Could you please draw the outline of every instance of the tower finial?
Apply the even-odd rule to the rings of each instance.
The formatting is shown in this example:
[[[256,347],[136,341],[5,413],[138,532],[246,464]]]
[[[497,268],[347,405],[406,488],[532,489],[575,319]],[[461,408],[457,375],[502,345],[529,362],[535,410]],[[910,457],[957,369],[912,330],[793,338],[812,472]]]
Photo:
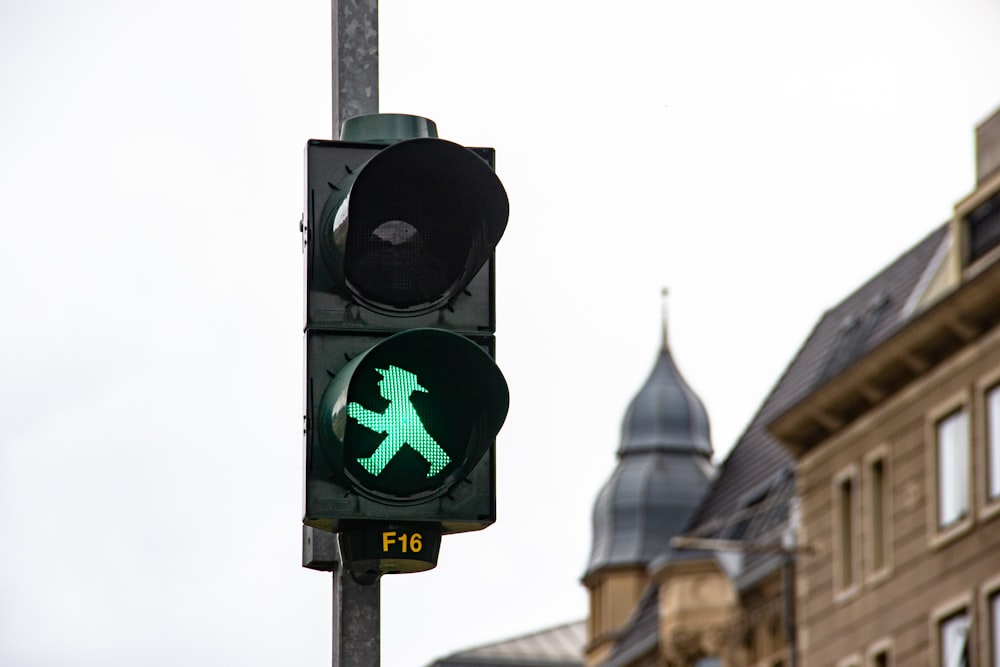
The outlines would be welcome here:
[[[662,347],[665,351],[668,347],[668,326],[667,303],[667,299],[669,291],[667,287],[661,287],[661,304],[662,326]]]

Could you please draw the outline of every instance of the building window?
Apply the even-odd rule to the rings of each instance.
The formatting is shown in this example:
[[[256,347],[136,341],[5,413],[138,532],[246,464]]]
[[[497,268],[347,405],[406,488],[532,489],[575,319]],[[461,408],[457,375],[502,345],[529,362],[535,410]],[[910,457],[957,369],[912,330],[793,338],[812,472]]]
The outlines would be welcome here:
[[[890,298],[885,292],[880,292],[870,300],[865,311],[859,315],[853,314],[840,323],[832,349],[822,370],[816,377],[816,387],[839,374],[863,352],[871,338],[871,334],[881,322],[884,316],[889,312]]]
[[[842,556],[841,563],[841,583],[844,588],[851,586],[854,582],[853,560],[852,556],[853,552],[853,481],[850,477],[841,481],[838,491],[838,514],[840,518],[840,528],[838,536]]]
[[[993,592],[990,596],[988,601],[989,607],[989,638],[991,661],[991,667],[1000,667],[1000,590]]]
[[[940,654],[939,658],[941,667],[968,667],[968,637],[970,629],[970,619],[967,611],[964,609],[941,620],[938,626],[938,635]]]
[[[892,667],[892,639],[887,637],[872,644],[867,651],[867,656],[866,667]]]
[[[969,478],[969,433],[967,412],[964,408],[950,414],[936,423],[936,433],[938,521],[939,528],[947,528],[968,516],[970,491]]]
[[[835,571],[838,589],[843,592],[847,592],[857,584],[857,548],[855,516],[857,515],[856,468],[852,466],[838,475],[834,480],[833,524],[835,548]]]
[[[969,264],[974,262],[1000,243],[1000,196],[996,195],[980,205],[968,215],[967,220],[969,239],[968,244]]]
[[[747,532],[751,525],[757,518],[763,503],[767,495],[767,489],[749,498],[741,501],[737,515],[739,518],[731,527],[725,539],[737,541],[747,538]]]
[[[1000,499],[1000,385],[996,385],[986,393],[985,402],[987,473],[987,497],[989,501]]]
[[[871,575],[882,573],[890,567],[891,531],[890,499],[891,495],[889,477],[887,448],[882,447],[866,458],[868,521],[868,530],[870,534],[866,542],[868,565]]]

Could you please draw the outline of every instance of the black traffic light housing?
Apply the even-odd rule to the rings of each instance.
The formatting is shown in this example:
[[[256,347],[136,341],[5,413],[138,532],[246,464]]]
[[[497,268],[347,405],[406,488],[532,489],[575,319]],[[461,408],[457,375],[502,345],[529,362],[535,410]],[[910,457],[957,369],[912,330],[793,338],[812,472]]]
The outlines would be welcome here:
[[[507,385],[493,361],[495,324],[493,249],[506,228],[508,197],[493,171],[493,149],[470,149],[437,138],[434,123],[418,117],[382,114],[351,119],[344,125],[343,141],[310,140],[306,146],[305,281],[305,525],[346,534],[364,532],[361,542],[407,548],[407,526],[421,526],[420,536],[480,529],[495,521],[495,437],[507,413]],[[387,553],[357,555],[382,567],[408,570]],[[391,526],[400,539],[379,538],[378,526]],[[411,570],[428,567],[413,561]]]
[[[436,126],[424,118],[394,114],[354,117],[345,123],[342,141],[310,140],[306,147],[306,329],[365,331],[380,330],[393,331],[422,326],[438,327],[474,336],[495,333],[494,305],[493,249],[506,227],[508,208],[506,193],[493,172],[495,150],[491,148],[467,148],[436,138]]]

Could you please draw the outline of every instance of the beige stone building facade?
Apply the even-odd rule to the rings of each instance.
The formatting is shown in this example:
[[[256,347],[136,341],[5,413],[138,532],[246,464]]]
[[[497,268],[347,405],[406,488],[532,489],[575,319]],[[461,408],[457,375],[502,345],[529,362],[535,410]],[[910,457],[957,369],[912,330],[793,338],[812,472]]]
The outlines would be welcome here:
[[[978,182],[975,190],[956,205],[954,218],[899,261],[921,257],[906,273],[903,312],[828,381],[773,422],[772,431],[791,449],[797,460],[797,492],[801,508],[800,542],[811,549],[799,558],[797,608],[802,663],[811,667],[958,666],[1000,667],[1000,326],[1000,111],[978,128]],[[841,339],[849,342],[852,329],[867,326],[862,320],[841,323]]]

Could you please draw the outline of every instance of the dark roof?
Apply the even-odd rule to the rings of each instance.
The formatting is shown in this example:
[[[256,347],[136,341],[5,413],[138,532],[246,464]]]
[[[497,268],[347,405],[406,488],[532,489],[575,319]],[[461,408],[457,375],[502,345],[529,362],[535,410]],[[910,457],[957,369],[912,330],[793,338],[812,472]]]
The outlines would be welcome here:
[[[583,667],[583,649],[586,639],[585,620],[560,625],[501,641],[466,649],[435,661],[428,667],[508,667],[512,666],[529,667]]]
[[[731,515],[745,505],[766,481],[785,470],[791,470],[794,462],[790,454],[767,430],[767,425],[824,383],[830,380],[902,327],[914,313],[915,292],[924,287],[933,261],[941,257],[939,251],[946,241],[947,225],[942,225],[836,306],[825,313],[772,390],[723,464],[719,474],[685,531],[694,534],[707,524]]]
[[[669,540],[681,532],[707,489],[715,471],[709,459],[712,451],[707,414],[700,400],[681,377],[665,339],[649,377],[632,401],[623,420],[621,443],[617,453],[619,461],[611,477],[599,493],[594,505],[592,549],[585,576],[607,567],[633,565],[644,566],[669,547]]]
[[[598,495],[593,512],[593,544],[586,575],[608,566],[645,565],[668,548],[670,539],[680,534],[709,485],[713,471],[708,461],[691,455],[654,453],[644,453],[623,457],[610,478]]]
[[[791,468],[784,468],[779,475],[767,480],[767,491],[760,499],[758,505],[750,509],[755,510],[746,518],[746,526],[740,539],[757,544],[782,544],[784,531],[789,517],[790,504],[795,494],[795,478]],[[785,556],[781,552],[760,550],[750,550],[741,555],[736,580],[737,589],[744,590],[750,588],[782,564]],[[741,524],[737,523],[735,528],[740,528]]]
[[[619,455],[650,450],[696,452],[711,456],[712,448],[708,415],[702,402],[689,386],[679,371],[673,359],[668,346],[664,340],[651,372],[643,386],[630,403],[623,419]]]

